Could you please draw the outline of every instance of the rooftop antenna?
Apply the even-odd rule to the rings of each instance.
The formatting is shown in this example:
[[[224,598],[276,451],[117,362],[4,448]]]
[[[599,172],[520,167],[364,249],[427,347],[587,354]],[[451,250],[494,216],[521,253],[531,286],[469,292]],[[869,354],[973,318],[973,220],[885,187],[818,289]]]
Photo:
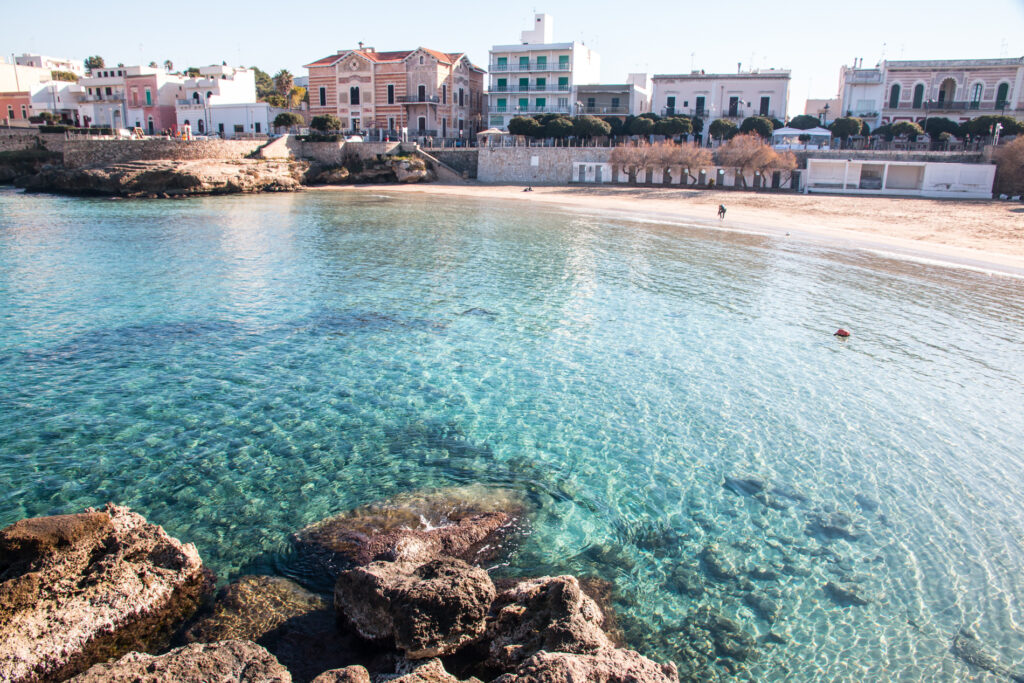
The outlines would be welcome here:
[[[691,52],[691,72],[693,72],[695,67],[695,52]]]

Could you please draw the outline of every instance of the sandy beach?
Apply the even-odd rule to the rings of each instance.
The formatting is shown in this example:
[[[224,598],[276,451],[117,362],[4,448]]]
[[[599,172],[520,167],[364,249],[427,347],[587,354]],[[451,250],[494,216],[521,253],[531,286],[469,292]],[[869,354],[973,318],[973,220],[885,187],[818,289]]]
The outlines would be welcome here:
[[[987,200],[937,200],[906,198],[779,194],[775,195],[726,191],[708,191],[646,187],[538,186],[525,193],[522,186],[425,184],[336,186],[315,189],[360,192],[445,195],[543,203],[619,217],[654,218],[724,229],[784,235],[846,247],[882,251],[904,257],[922,258],[1024,276],[1024,203]],[[719,221],[715,215],[720,203],[728,207],[725,221]]]

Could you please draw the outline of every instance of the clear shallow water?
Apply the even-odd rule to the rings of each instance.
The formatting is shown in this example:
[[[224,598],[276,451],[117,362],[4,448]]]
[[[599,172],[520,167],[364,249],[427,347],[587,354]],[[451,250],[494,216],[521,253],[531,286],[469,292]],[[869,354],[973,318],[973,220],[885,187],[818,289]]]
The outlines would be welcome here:
[[[567,572],[597,574],[616,582],[626,637],[647,655],[681,660],[684,618],[700,604],[711,605],[755,636],[773,632],[786,643],[762,647],[743,675],[754,680],[997,680],[967,666],[949,652],[953,633],[968,625],[1010,666],[1024,661],[1024,400],[1024,282],[769,238],[625,221],[507,203],[321,193],[156,201],[117,201],[28,196],[0,189],[0,524],[116,500],[137,509],[176,536],[194,543],[223,580],[250,570],[287,572],[287,535],[310,521],[401,491],[476,482],[521,490],[538,509],[532,532],[511,559],[508,574]],[[741,567],[775,567],[778,579],[753,582],[781,608],[770,624],[735,583],[711,580],[698,556],[712,542]],[[725,475],[757,474],[807,498],[778,498],[779,510],[722,487]],[[867,532],[855,541],[808,534],[815,513],[849,512]],[[823,590],[824,582],[853,577],[873,599],[868,606],[838,606]],[[703,593],[695,598],[680,589],[680,570],[694,569]],[[855,331],[847,342],[830,336],[838,325]]]

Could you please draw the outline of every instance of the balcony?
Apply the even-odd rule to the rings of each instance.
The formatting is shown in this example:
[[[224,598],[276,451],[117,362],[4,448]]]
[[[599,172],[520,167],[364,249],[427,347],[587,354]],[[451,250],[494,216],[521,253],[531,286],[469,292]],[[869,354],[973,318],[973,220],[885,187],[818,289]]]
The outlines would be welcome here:
[[[507,92],[515,93],[520,92],[568,92],[570,88],[569,84],[563,85],[527,85],[509,84],[504,86],[496,86],[489,92],[498,92],[502,93]]]
[[[399,103],[406,104],[422,103],[429,104],[436,104],[440,103],[440,97],[435,95],[426,95],[422,96],[414,95],[407,95],[403,96],[399,96],[396,98]]]
[[[690,108],[666,107],[661,110],[661,115],[666,117],[679,116],[707,118],[710,116],[710,111],[705,108]]]
[[[881,71],[875,71],[868,73],[853,73],[846,81],[847,83],[854,84],[879,84],[882,82]]]
[[[489,68],[489,72],[516,72],[559,71],[563,72],[571,70],[571,64],[565,63],[541,62],[534,61],[526,63],[498,64],[491,64]]]
[[[514,114],[518,115],[522,114],[545,113],[556,113],[571,114],[570,107],[566,106],[552,105],[528,105],[524,107],[518,106],[492,106],[487,108],[489,113],[508,114]]]
[[[630,113],[628,107],[620,106],[584,106],[579,108],[580,113],[591,115],[626,115]]]

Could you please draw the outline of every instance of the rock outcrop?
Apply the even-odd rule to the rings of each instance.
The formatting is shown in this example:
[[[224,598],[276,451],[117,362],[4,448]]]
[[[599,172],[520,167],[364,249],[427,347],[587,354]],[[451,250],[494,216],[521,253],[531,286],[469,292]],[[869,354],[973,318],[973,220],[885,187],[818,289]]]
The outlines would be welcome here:
[[[0,531],[0,633],[0,680],[12,682],[62,680],[94,664],[133,650],[146,650],[167,638],[170,628],[193,612],[210,584],[194,545],[183,544],[127,508],[108,504],[103,511],[89,510],[81,514],[22,520]]]
[[[366,668],[358,665],[337,669],[327,670],[313,679],[312,683],[371,683],[371,679]]]
[[[314,184],[402,183],[426,182],[435,178],[422,159],[409,157],[379,157],[375,159],[362,159],[353,157],[346,160],[342,166],[314,167],[307,175],[307,183]]]
[[[288,191],[299,190],[307,166],[303,161],[231,160],[142,161],[121,163],[97,168],[66,168],[62,166],[45,166],[35,175],[18,178],[15,184],[32,192],[54,192],[72,194],[94,194],[133,197],[145,197]]]
[[[479,679],[470,678],[463,681],[446,671],[441,661],[436,658],[424,661],[414,662],[405,662],[400,665],[396,674],[388,676],[381,676],[377,679],[379,683],[480,683]]]
[[[240,640],[228,640],[210,644],[193,644],[176,649],[159,656],[133,652],[115,661],[96,665],[72,679],[73,683],[189,683],[221,682],[242,683],[292,683],[291,675],[269,652],[252,642]]]
[[[558,576],[526,580],[499,594],[493,604],[487,627],[487,636],[489,651],[486,666],[506,672],[540,651],[572,653],[595,653],[604,649],[611,649],[615,646],[602,628],[604,618],[597,604],[583,592],[577,579],[571,576]]]
[[[289,579],[269,576],[243,576],[220,591],[214,604],[202,612],[184,634],[184,641],[206,643],[232,639],[251,640],[268,650],[289,670],[297,682],[309,681],[322,672],[355,663],[369,664],[382,655],[379,649],[362,639],[350,628],[343,628],[329,599],[308,591]]]
[[[634,651],[621,649],[611,649],[592,654],[574,654],[559,652],[539,652],[522,663],[515,671],[498,677],[493,683],[575,683],[579,682],[594,683],[678,683],[679,679],[675,664],[659,664],[638,654]]]
[[[475,565],[494,560],[501,552],[510,534],[516,531],[523,517],[524,507],[520,500],[504,491],[474,487],[444,489],[397,496],[387,501],[366,505],[307,526],[293,536],[298,574],[311,577],[310,584],[322,577],[330,578],[331,584],[341,571],[376,561],[408,561],[421,563],[444,556],[458,558]]]
[[[464,645],[480,639],[485,631],[487,611],[495,597],[494,586],[486,572],[454,558],[445,558],[418,565],[411,562],[376,562],[347,571],[339,577],[335,591],[335,607],[364,637],[373,640],[392,638],[398,648],[410,659],[421,659],[451,654]]]

